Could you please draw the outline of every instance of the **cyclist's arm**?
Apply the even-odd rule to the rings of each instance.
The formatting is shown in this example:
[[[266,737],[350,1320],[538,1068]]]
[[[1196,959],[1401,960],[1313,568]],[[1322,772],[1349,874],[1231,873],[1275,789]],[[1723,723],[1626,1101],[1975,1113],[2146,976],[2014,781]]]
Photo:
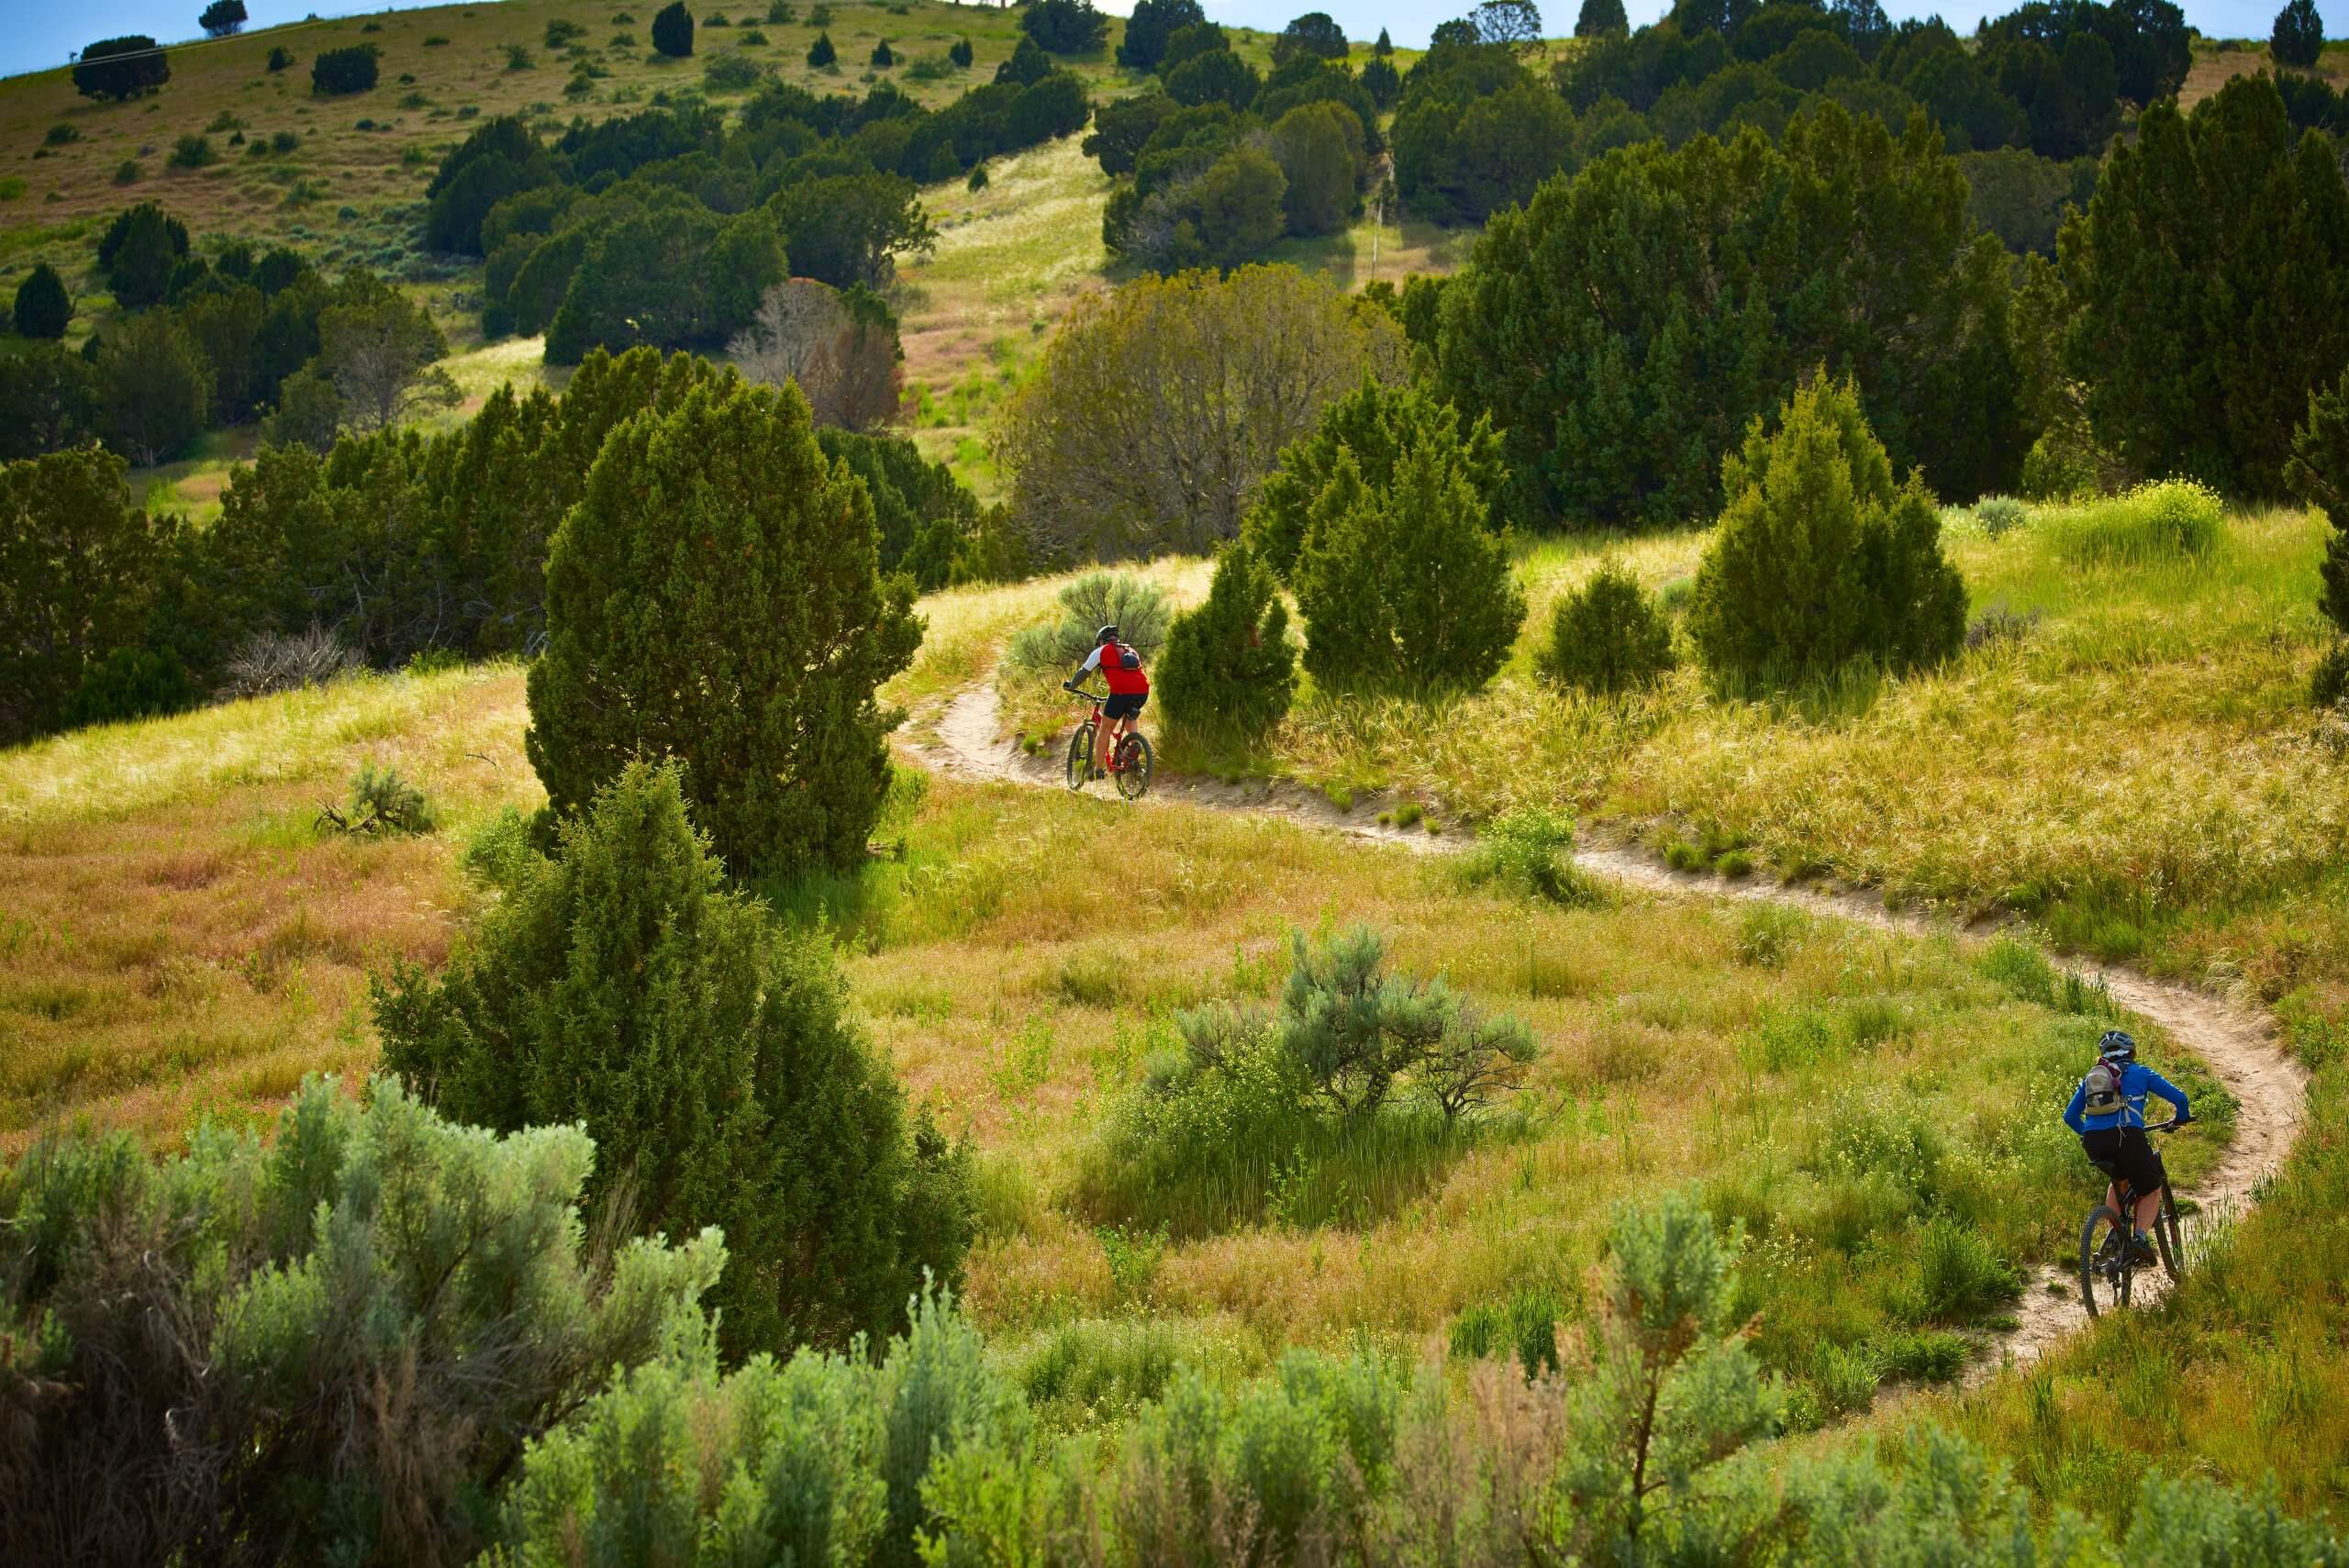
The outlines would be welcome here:
[[[2187,1095],[2157,1073],[2149,1068],[2143,1069],[2145,1089],[2167,1101],[2175,1107],[2177,1118],[2181,1120],[2190,1120],[2191,1117]]]
[[[2083,1111],[2086,1095],[2086,1086],[2084,1081],[2076,1086],[2075,1091],[2063,1115],[2063,1118],[2066,1126],[2076,1134],[2084,1134],[2086,1129]]]
[[[1102,651],[1097,646],[1079,665],[1067,684],[1074,687],[1099,667]]]

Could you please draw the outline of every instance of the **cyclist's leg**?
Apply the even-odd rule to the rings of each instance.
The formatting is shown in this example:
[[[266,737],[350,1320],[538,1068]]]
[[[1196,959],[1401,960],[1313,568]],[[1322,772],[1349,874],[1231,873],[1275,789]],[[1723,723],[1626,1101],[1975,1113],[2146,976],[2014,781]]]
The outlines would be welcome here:
[[[1096,719],[1094,740],[1094,765],[1097,771],[1105,769],[1108,751],[1109,733],[1114,728],[1114,721],[1108,718],[1105,712]]]
[[[2138,1199],[2134,1206],[2134,1229],[2141,1234],[2151,1232],[2159,1213],[2160,1204],[2160,1190],[2156,1189]]]

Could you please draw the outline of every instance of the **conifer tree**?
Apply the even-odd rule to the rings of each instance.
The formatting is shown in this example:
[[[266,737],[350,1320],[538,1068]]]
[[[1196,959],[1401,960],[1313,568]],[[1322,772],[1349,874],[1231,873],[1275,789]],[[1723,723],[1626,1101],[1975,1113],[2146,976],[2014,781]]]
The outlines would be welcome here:
[[[679,767],[633,762],[559,831],[559,857],[550,862],[521,848],[499,869],[504,895],[469,949],[438,979],[406,966],[375,990],[386,1062],[452,1119],[504,1129],[579,1121],[596,1141],[596,1197],[626,1188],[645,1231],[682,1238],[721,1226],[729,1262],[713,1300],[734,1353],[828,1344],[896,1325],[925,1267],[952,1278],[970,1234],[963,1157],[923,1124],[909,1140],[896,1084],[841,1015],[841,992],[823,940],[785,933],[755,899],[724,890],[720,865],[688,821]]]
[[[2321,511],[2332,524],[2321,570],[2320,608],[2339,631],[2349,634],[2349,371],[2330,390],[2310,394],[2307,421],[2295,431],[2291,458],[2287,465],[2286,481],[2308,505]]]
[[[819,69],[830,67],[837,61],[837,52],[835,47],[826,32],[819,32],[818,38],[807,51],[807,60],[810,67]]]
[[[733,874],[750,876],[858,863],[888,781],[887,731],[896,720],[875,703],[875,687],[908,664],[920,636],[909,582],[879,580],[874,508],[863,484],[824,457],[812,434],[808,406],[796,388],[752,389],[729,374],[618,427],[595,460],[584,496],[555,532],[547,561],[548,651],[530,670],[529,753],[557,816],[575,814],[636,755],[678,758],[697,820]]]
[[[1609,694],[1650,684],[1674,666],[1670,626],[1634,578],[1620,566],[1608,562],[1580,589],[1561,596],[1553,611],[1551,641],[1539,661],[1542,673],[1553,680],[1594,693]]]
[[[1575,28],[1575,37],[1583,39],[1626,34],[1629,30],[1628,17],[1622,0],[1584,0]]]
[[[659,53],[673,58],[686,58],[693,53],[695,22],[684,0],[673,0],[654,15],[650,31],[652,45]]]
[[[1294,696],[1296,652],[1287,637],[1287,612],[1273,575],[1244,545],[1232,545],[1219,555],[1206,604],[1176,619],[1170,629],[1155,683],[1170,725],[1197,737],[1255,742],[1285,716]]]
[[[2271,36],[2271,54],[2275,64],[2306,70],[2317,65],[2324,45],[2322,23],[2314,0],[2288,0],[2274,19]]]
[[[1873,659],[1897,670],[1929,663],[1954,653],[1963,642],[1966,597],[1963,580],[1940,551],[1938,506],[1916,476],[1897,486],[1890,463],[1862,414],[1856,387],[1819,379],[1795,394],[1770,433],[1755,419],[1741,450],[1722,460],[1727,507],[1697,576],[1690,629],[1705,663],[1712,673],[1755,682],[1791,681],[1832,671],[1853,659]]]
[[[53,340],[61,339],[73,313],[71,300],[56,270],[45,261],[37,264],[17,289],[13,301],[13,317],[16,332],[28,339]]]

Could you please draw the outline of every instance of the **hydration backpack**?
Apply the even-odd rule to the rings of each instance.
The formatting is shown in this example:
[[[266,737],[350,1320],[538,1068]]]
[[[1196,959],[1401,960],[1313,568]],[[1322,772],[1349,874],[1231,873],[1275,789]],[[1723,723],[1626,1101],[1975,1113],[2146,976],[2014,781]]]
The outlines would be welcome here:
[[[2100,1060],[2087,1074],[2084,1083],[2085,1095],[2084,1113],[2090,1118],[2120,1115],[2128,1108],[2128,1101],[2124,1092],[2125,1071],[2120,1064]]]
[[[1117,645],[1117,652],[1120,668],[1130,671],[1138,670],[1141,667],[1141,660],[1137,651],[1121,642]]]

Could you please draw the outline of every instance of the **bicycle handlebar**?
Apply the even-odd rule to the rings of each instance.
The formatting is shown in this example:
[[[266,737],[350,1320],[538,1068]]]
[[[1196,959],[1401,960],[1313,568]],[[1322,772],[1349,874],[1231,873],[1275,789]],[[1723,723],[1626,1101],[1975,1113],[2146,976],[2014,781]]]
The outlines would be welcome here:
[[[2167,1121],[2158,1124],[2147,1124],[2143,1129],[2148,1132],[2162,1132],[2172,1131],[2182,1126],[2190,1124],[2195,1118],[2179,1118],[2175,1116]]]

